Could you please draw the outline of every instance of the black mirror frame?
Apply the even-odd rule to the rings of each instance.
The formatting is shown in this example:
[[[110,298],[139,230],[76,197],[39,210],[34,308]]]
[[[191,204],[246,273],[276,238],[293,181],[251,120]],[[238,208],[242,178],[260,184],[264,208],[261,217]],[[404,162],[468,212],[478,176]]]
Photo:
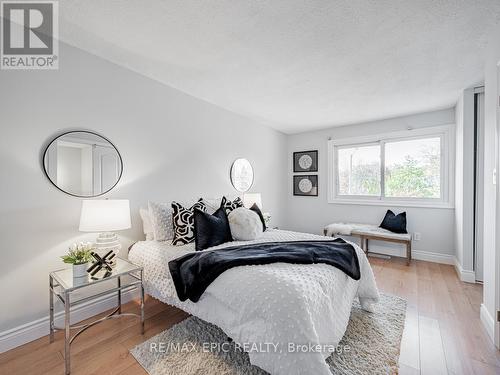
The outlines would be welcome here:
[[[51,184],[55,187],[60,191],[68,195],[79,198],[88,199],[99,197],[104,195],[108,193],[115,188],[121,179],[123,172],[124,168],[122,156],[116,146],[107,138],[95,132],[86,130],[71,130],[60,134],[52,138],[45,148],[43,153],[41,163],[44,174]],[[62,137],[72,133],[85,133],[93,135],[101,138],[108,142],[115,150],[119,158],[121,167],[119,175],[115,184],[106,191],[102,193],[95,195],[87,196],[83,195],[79,195],[67,192],[58,186],[52,180],[48,174],[45,165],[45,160],[48,150],[53,143],[58,139]]]

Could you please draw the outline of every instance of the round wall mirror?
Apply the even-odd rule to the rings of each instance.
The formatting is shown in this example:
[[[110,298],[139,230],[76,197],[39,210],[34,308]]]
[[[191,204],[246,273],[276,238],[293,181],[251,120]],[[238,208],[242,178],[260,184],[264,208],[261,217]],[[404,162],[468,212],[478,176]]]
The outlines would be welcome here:
[[[95,133],[84,131],[73,131],[61,135],[52,140],[45,150],[43,157],[43,164],[45,173],[49,180],[60,190],[68,194],[79,197],[95,197],[107,193],[117,184],[121,177],[123,168],[121,156],[115,146],[105,138]]]
[[[253,183],[254,178],[254,174],[252,166],[248,160],[243,158],[239,158],[234,161],[231,167],[230,175],[232,184],[235,189],[240,192],[245,192],[249,190]]]

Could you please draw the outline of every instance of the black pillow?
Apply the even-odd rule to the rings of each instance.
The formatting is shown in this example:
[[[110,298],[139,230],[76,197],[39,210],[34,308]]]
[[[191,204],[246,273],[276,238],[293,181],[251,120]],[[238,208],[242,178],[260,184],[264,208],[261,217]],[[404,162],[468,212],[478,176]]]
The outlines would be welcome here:
[[[250,210],[251,210],[257,213],[262,223],[263,229],[263,231],[266,231],[267,227],[266,228],[265,220],[262,213],[260,209],[256,203],[255,203],[251,206]]]
[[[406,213],[407,212],[403,212],[397,215],[394,214],[391,210],[387,210],[386,214],[380,226],[382,228],[390,231],[396,233],[407,233],[406,224],[407,226]]]
[[[210,247],[219,245],[233,240],[232,239],[229,223],[224,208],[222,206],[211,215],[198,209],[194,209],[194,227],[195,247],[196,251],[200,251]]]

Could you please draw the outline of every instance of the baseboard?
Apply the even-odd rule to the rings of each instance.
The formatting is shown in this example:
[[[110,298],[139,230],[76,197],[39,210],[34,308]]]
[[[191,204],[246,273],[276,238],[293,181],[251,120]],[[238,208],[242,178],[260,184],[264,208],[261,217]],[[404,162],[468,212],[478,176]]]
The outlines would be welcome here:
[[[431,262],[450,265],[454,265],[455,258],[453,255],[443,254],[432,252],[417,250],[413,250],[412,253],[412,258],[414,259]]]
[[[459,262],[457,258],[454,257],[454,263],[455,269],[460,280],[464,282],[470,283],[474,283],[476,282],[475,273],[474,271],[464,270]]]
[[[455,265],[454,261],[455,257],[451,255],[425,251],[417,250],[412,250],[412,259],[444,264],[451,265]],[[401,257],[406,258],[406,250],[404,249],[391,248],[383,247],[373,246],[369,248],[369,252],[385,255],[393,257]]]
[[[396,257],[401,257],[406,258],[406,246],[397,244],[380,241],[380,242],[374,240],[370,241],[369,252]],[[443,254],[435,252],[412,249],[412,259],[450,265],[455,265],[455,259],[454,255]],[[351,236],[340,236],[354,242],[359,243],[359,239]]]
[[[494,342],[495,328],[495,323],[493,318],[484,305],[485,304],[481,304],[480,309],[480,319],[487,332],[487,333],[490,338],[492,342]]]
[[[42,337],[49,334],[49,318],[48,315],[44,317],[8,330],[0,332],[0,353],[4,352]],[[74,324],[110,309],[117,305],[117,297],[114,295],[102,297],[93,301],[90,301],[77,306],[71,310],[71,324]],[[122,304],[140,296],[136,290],[131,290],[122,294]],[[64,326],[64,311],[60,311],[55,314],[54,320],[57,326]]]

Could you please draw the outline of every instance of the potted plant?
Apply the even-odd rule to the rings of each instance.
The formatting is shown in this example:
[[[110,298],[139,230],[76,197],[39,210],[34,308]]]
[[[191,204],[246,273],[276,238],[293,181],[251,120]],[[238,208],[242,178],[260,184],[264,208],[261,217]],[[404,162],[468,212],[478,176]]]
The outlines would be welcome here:
[[[73,277],[77,278],[87,276],[87,272],[88,264],[92,259],[92,252],[94,249],[91,243],[84,243],[80,243],[71,245],[67,254],[61,257],[64,263],[71,264],[73,265]]]
[[[271,218],[271,214],[266,212],[267,213],[263,213],[264,220],[267,225],[269,225]]]

